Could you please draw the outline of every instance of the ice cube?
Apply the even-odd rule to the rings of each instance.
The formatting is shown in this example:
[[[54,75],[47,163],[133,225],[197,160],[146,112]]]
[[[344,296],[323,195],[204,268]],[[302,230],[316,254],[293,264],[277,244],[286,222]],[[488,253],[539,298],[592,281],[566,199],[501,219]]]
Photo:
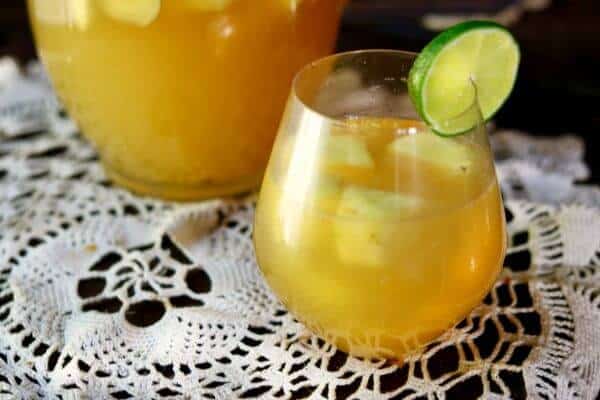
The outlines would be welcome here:
[[[332,73],[327,79],[323,86],[327,90],[322,90],[317,93],[314,103],[315,108],[322,111],[325,115],[339,117],[348,114],[349,110],[347,103],[347,99],[361,89],[362,84],[361,75],[357,70],[348,68],[343,68]]]
[[[152,23],[159,16],[161,5],[161,0],[101,0],[100,3],[101,7],[105,14],[114,19],[122,22],[143,27]]]
[[[421,134],[408,135],[397,138],[389,145],[389,152],[394,155],[408,156],[423,161],[452,173],[463,172],[469,169],[472,165],[472,151],[467,145],[457,142],[452,139],[439,137],[430,133],[419,133]]]

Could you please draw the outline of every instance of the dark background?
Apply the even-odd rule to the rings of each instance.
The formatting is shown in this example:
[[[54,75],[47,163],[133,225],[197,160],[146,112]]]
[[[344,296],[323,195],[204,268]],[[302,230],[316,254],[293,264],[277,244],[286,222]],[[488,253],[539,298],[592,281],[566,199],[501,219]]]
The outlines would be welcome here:
[[[584,137],[587,145],[586,159],[593,170],[592,182],[600,183],[600,164],[597,160],[595,135],[600,134],[600,0],[553,0],[551,7],[541,11],[527,13],[510,28],[520,42],[522,49],[522,66],[515,90],[507,104],[497,116],[496,122],[499,127],[521,129],[537,135],[558,135],[564,133],[574,133]],[[449,13],[464,12],[494,12],[517,0],[353,0],[346,11],[338,43],[338,51],[365,48],[391,48],[418,51],[436,34],[423,28],[420,17],[427,12]],[[28,24],[24,0],[0,0],[0,55],[14,55],[24,62],[36,56]]]

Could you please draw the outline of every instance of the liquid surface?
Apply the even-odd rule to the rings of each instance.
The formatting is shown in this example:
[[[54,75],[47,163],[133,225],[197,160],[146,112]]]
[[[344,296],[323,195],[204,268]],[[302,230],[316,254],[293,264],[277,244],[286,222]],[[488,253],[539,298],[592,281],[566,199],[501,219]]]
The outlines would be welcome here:
[[[40,53],[52,77],[53,83],[71,113],[81,125],[85,133],[97,146],[110,173],[140,191],[165,197],[184,198],[204,197],[202,187],[218,187],[216,195],[256,186],[264,170],[293,76],[304,64],[328,53],[333,47],[343,0],[176,0],[29,0],[30,13]]]
[[[362,356],[400,357],[430,341],[461,319],[480,302],[491,286],[500,270],[505,247],[505,228],[501,200],[489,152],[471,141],[439,138],[414,121],[380,120],[361,120],[353,122],[361,127],[361,135],[337,127],[321,140],[316,157],[310,157],[310,150],[302,147],[304,131],[295,136],[284,133],[278,143],[263,185],[256,217],[255,242],[259,264],[268,282],[291,311],[311,328],[343,349]],[[295,174],[293,170],[296,162],[303,165],[303,174]]]

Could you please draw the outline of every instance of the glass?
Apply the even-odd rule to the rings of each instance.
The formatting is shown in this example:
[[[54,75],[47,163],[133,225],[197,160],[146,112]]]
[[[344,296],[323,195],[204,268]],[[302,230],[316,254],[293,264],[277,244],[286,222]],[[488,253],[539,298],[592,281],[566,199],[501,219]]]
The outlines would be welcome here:
[[[295,316],[323,338],[358,356],[400,358],[433,340],[468,314],[484,297],[500,272],[506,245],[504,213],[485,127],[477,104],[475,86],[471,108],[457,117],[479,120],[478,126],[461,136],[450,138],[437,136],[418,118],[407,93],[407,74],[415,58],[412,53],[372,50],[335,55],[309,65],[297,75],[263,183],[256,213],[254,236],[257,259],[266,279],[277,295]]]
[[[40,55],[61,98],[86,135],[97,147],[109,176],[117,182],[139,193],[174,199],[187,200],[237,193],[257,187],[262,178],[293,75],[306,63],[329,53],[333,48],[344,0],[28,0],[31,21]]]

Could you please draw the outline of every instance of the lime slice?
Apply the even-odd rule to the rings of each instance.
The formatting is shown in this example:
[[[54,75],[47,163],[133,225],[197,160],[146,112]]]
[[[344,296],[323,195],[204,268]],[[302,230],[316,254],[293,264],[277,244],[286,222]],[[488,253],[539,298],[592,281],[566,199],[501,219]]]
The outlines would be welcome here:
[[[502,106],[511,92],[516,79],[520,58],[520,51],[516,41],[509,31],[497,23],[482,21],[469,21],[455,26],[442,33],[426,46],[416,60],[410,72],[408,82],[410,95],[420,115],[438,134],[449,136],[466,132],[476,126],[480,118],[473,106],[477,100],[484,120],[489,120]]]
[[[149,25],[158,17],[161,6],[161,0],[102,0],[100,3],[103,10],[109,17],[119,21],[143,27]]]

